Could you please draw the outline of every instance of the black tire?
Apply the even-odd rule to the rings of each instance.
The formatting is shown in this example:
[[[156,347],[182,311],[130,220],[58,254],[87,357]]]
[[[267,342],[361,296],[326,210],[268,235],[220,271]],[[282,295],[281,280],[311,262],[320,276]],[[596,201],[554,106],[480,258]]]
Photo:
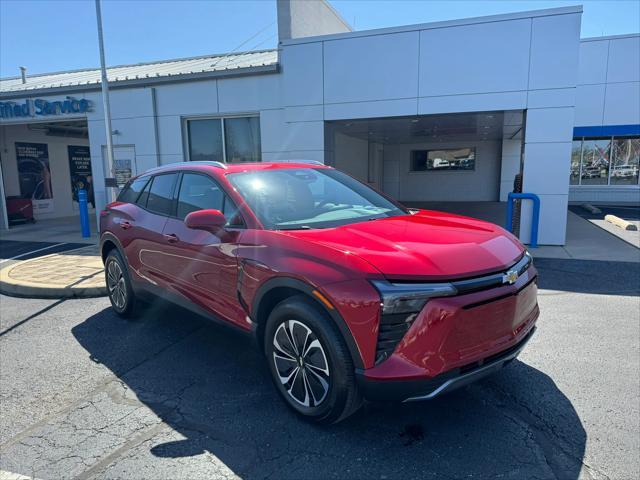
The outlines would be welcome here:
[[[269,368],[276,388],[288,406],[305,419],[315,423],[326,424],[337,423],[357,411],[362,402],[355,379],[354,365],[347,346],[341,334],[331,318],[309,298],[303,295],[298,295],[284,300],[275,307],[268,317],[265,329],[264,350]]]
[[[105,263],[105,280],[107,287],[107,293],[113,309],[120,316],[124,318],[131,318],[135,315],[137,301],[135,293],[132,287],[131,281],[126,263],[117,249],[112,249],[108,254]]]

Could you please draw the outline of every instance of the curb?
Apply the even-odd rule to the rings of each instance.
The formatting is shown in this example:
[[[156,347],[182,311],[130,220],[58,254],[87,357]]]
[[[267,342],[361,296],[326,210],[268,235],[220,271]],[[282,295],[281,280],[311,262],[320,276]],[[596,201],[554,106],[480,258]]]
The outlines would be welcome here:
[[[27,280],[18,280],[11,278],[9,274],[13,268],[24,265],[29,260],[15,263],[0,269],[0,294],[23,298],[57,299],[64,298],[93,298],[107,296],[107,290],[106,285],[94,286],[78,286],[70,285],[64,286],[31,282]],[[86,280],[86,278],[80,278],[78,282]]]

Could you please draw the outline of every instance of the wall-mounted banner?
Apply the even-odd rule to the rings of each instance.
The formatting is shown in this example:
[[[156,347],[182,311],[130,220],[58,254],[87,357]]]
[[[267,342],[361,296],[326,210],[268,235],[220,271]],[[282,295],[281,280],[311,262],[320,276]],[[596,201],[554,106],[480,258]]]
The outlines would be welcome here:
[[[132,160],[128,158],[122,159],[114,159],[114,175],[116,183],[119,188],[123,188],[126,183],[132,178]]]
[[[42,116],[59,115],[64,115],[78,113],[85,113],[92,110],[92,102],[86,99],[78,99],[68,96],[65,100],[57,101],[49,101],[42,99],[34,99],[36,100],[27,99],[21,102],[0,102],[0,119],[5,119]]]
[[[15,145],[21,195],[25,198],[31,198],[35,215],[46,213],[52,213],[54,209],[53,196],[47,144],[15,142]]]
[[[87,191],[88,202],[95,208],[94,189],[92,176],[90,150],[88,146],[75,146],[69,145],[68,150],[70,173],[72,192],[72,196],[74,203],[74,208],[77,207],[78,197],[78,190],[83,189]]]

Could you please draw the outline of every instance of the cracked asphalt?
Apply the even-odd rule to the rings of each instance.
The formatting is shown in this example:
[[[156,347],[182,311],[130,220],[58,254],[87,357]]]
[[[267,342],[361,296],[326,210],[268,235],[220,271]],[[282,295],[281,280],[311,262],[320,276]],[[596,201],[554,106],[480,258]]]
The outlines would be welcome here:
[[[108,479],[345,478],[390,479],[428,478],[636,479],[640,474],[640,270],[638,264],[539,259],[541,316],[537,333],[519,359],[491,378],[436,400],[405,405],[369,405],[347,421],[333,427],[317,427],[301,422],[284,406],[270,382],[266,366],[248,338],[159,301],[134,322],[118,319],[110,310],[107,299],[71,300],[27,300],[0,296],[0,470],[43,479]]]

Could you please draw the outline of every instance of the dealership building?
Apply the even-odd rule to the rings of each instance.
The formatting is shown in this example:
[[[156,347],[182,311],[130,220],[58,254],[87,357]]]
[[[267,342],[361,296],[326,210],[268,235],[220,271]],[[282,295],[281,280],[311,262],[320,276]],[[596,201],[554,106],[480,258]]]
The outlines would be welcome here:
[[[278,49],[194,57],[108,68],[114,151],[114,168],[107,168],[106,140],[99,68],[0,79],[0,150],[4,228],[18,198],[32,198],[36,219],[77,217],[76,189],[88,189],[98,211],[112,197],[114,189],[105,186],[105,178],[115,178],[118,184],[153,167],[188,160],[235,162],[304,159],[324,162],[349,173],[402,202],[505,202],[517,173],[522,173],[523,189],[540,197],[539,244],[564,245],[569,202],[640,204],[640,34],[581,39],[581,6],[560,8],[356,32],[325,2],[278,1]],[[521,239],[529,242],[531,210],[527,202],[522,206]]]

